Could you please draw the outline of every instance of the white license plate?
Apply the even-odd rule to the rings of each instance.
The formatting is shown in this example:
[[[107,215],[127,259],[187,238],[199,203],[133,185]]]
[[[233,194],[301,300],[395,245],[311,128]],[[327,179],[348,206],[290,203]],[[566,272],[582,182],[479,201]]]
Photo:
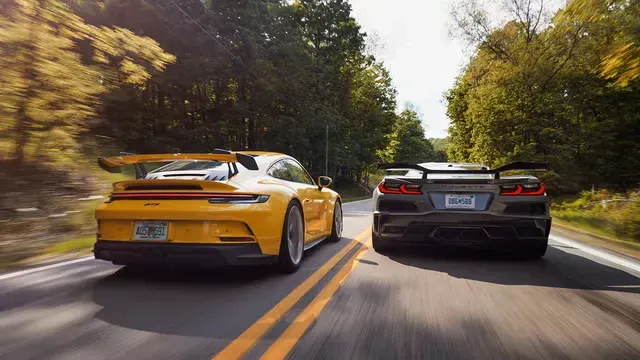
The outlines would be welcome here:
[[[475,209],[475,198],[474,194],[445,194],[445,208],[450,209]]]
[[[164,221],[138,221],[135,223],[134,234],[133,240],[167,240],[168,222]]]

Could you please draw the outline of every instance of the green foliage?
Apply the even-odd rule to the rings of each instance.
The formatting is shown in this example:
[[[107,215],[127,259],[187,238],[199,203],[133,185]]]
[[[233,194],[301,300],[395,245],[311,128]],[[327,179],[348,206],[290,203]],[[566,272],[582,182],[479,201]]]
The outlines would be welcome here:
[[[615,38],[606,44],[606,51],[605,56],[601,63],[601,73],[605,78],[613,80],[616,86],[627,87],[632,81],[640,76],[640,31],[638,31],[638,24],[640,17],[640,5],[637,1],[621,0],[573,0],[561,14],[558,20],[569,22],[580,22],[585,28],[596,29],[606,28],[615,29]]]
[[[89,236],[85,237],[77,238],[67,240],[60,242],[54,244],[45,250],[43,255],[66,254],[64,253],[83,252],[90,253],[91,250],[96,241],[95,236]]]
[[[378,157],[385,162],[397,162],[420,163],[436,161],[438,157],[431,142],[425,138],[424,131],[421,121],[417,113],[411,109],[406,109],[397,116],[393,129],[393,132],[387,135],[387,147],[378,152]]]
[[[395,152],[395,162],[421,163],[431,161],[435,159],[435,152],[432,145],[424,136],[424,129],[421,124],[421,121],[416,112],[412,110],[405,110],[398,116],[394,128],[394,132],[398,143]]]
[[[445,138],[432,138],[428,139],[433,146],[435,153],[436,157],[435,161],[446,162],[448,158],[447,152],[449,147],[450,140],[449,136]]]
[[[627,174],[637,173],[640,163],[640,82],[636,73],[640,59],[637,49],[637,21],[640,2],[608,0],[571,0],[566,10],[560,10],[549,22],[545,22],[545,9],[531,7],[538,2],[526,0],[513,1],[508,8],[513,19],[498,28],[492,28],[485,11],[472,0],[464,0],[454,13],[460,35],[476,46],[475,53],[452,89],[445,94],[448,104],[447,113],[451,121],[448,155],[451,160],[479,162],[494,166],[517,160],[549,161],[554,171],[543,176],[554,193],[576,192],[593,184],[619,185]],[[626,47],[633,38],[636,45]]]

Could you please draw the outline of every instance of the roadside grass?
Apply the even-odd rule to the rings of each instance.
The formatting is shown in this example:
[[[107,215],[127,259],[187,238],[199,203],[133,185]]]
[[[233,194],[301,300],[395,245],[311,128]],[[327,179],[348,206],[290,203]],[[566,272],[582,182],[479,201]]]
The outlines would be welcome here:
[[[640,251],[640,243],[632,240],[619,238],[609,232],[603,230],[590,224],[581,223],[565,221],[555,218],[553,220],[553,224],[559,227],[578,232],[598,238],[598,239],[636,250]]]
[[[62,254],[73,253],[89,253],[95,242],[95,236],[86,236],[88,237],[75,238],[67,240],[62,241],[54,244],[45,250],[42,255],[45,256]]]
[[[553,223],[561,229],[565,229],[583,235],[585,242],[589,242],[636,257],[640,252],[640,192],[631,192],[623,194],[613,194],[608,198],[616,200],[607,203],[605,208],[602,204],[600,195],[585,190],[581,194],[577,195],[554,198],[551,207],[551,214],[553,218]]]
[[[612,238],[618,238],[621,236],[618,235],[607,226],[608,221],[605,219],[600,217],[596,217],[589,214],[574,210],[552,210],[551,213],[554,222],[556,222],[582,230],[600,236]]]

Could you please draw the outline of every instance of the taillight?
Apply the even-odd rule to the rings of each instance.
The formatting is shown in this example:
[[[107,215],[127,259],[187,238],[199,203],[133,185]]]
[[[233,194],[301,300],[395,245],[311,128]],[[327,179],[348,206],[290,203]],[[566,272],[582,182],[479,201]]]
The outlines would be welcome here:
[[[546,190],[545,184],[537,183],[531,184],[520,184],[500,185],[500,195],[507,196],[515,196],[519,195],[530,196],[543,195]]]
[[[150,193],[135,193],[124,192],[120,193],[115,193],[111,194],[108,202],[119,200],[207,200],[213,204],[221,204],[226,203],[233,204],[264,203],[271,197],[268,195],[240,194],[230,193],[212,193],[204,192],[188,193],[184,192]]]
[[[422,194],[419,184],[407,184],[389,183],[383,182],[378,186],[379,192],[386,194],[401,194],[418,195]]]
[[[208,202],[214,204],[225,203],[241,204],[244,203],[263,203],[267,201],[270,197],[269,195],[250,195],[252,196],[240,197],[227,197],[223,196],[210,198]]]

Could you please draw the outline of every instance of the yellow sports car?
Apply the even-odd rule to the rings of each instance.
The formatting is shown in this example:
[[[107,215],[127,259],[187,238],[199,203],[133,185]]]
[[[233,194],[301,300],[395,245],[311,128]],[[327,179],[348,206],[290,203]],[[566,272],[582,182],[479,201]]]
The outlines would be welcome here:
[[[341,201],[339,194],[329,188],[332,182],[331,177],[319,176],[317,184],[300,163],[290,156],[268,152],[236,152],[218,150],[208,154],[174,154],[124,155],[97,159],[101,168],[110,172],[120,172],[123,165],[133,165],[136,169],[136,180],[116,182],[108,201],[96,209],[97,240],[94,246],[94,257],[121,265],[202,265],[206,266],[276,264],[285,272],[295,272],[300,265],[304,251],[325,240],[334,242],[340,240],[343,228]],[[169,163],[152,171],[147,171],[144,163]]]

